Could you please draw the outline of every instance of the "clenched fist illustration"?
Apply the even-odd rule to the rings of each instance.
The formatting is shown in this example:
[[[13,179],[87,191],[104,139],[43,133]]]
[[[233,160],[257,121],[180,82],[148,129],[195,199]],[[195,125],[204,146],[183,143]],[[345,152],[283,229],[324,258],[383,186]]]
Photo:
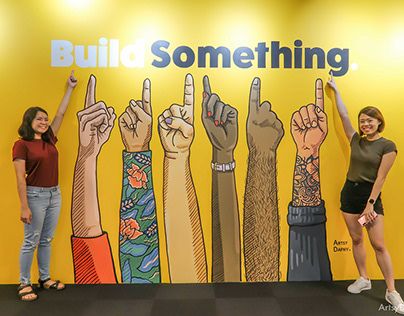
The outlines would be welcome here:
[[[103,101],[96,102],[95,94],[96,82],[96,76],[91,75],[88,82],[87,91],[85,101],[85,108],[77,113],[77,115],[79,122],[79,131],[80,151],[84,151],[89,155],[98,155],[102,146],[109,138],[116,116],[112,107],[108,107]]]
[[[191,74],[187,74],[185,80],[183,105],[175,104],[172,105],[161,114],[158,119],[159,123],[158,128],[162,145],[166,155],[174,154],[180,154],[188,152],[192,143],[194,136],[194,128],[193,124],[194,120],[194,81]]]
[[[327,116],[324,110],[323,87],[322,79],[317,79],[315,83],[315,104],[311,103],[306,106],[303,106],[297,111],[292,114],[291,123],[290,125],[292,136],[297,148],[298,155],[306,158],[310,156],[318,156],[319,149],[325,138],[328,131]]]
[[[152,119],[151,96],[151,84],[149,79],[144,79],[143,85],[142,100],[131,100],[128,106],[118,119],[120,129],[121,137],[127,152],[140,152],[149,150],[149,144],[152,134]]]
[[[214,93],[212,95],[209,79],[206,75],[203,79],[203,83],[204,89],[202,107],[202,121],[211,143],[214,149],[220,151],[229,153],[233,152],[238,140],[238,113],[236,109],[230,105],[226,104],[222,101],[220,99],[218,95]]]

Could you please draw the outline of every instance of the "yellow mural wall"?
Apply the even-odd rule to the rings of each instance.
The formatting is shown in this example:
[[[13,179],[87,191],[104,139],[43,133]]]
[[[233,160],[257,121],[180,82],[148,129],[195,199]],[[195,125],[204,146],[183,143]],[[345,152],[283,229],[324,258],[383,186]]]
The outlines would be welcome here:
[[[314,81],[320,77],[326,84],[329,69],[338,70],[325,60],[325,68],[319,67],[315,58],[313,67],[296,68],[294,61],[289,69],[280,57],[280,68],[271,67],[271,54],[267,54],[266,67],[259,67],[256,52],[250,68],[240,68],[232,60],[231,67],[223,67],[219,58],[219,67],[198,67],[197,47],[201,46],[226,47],[233,53],[241,45],[253,49],[263,41],[271,48],[271,42],[279,42],[280,46],[290,48],[293,57],[298,39],[302,48],[320,47],[327,54],[332,48],[349,49],[348,71],[336,79],[353,121],[361,108],[368,105],[379,106],[388,124],[383,135],[396,143],[399,154],[383,188],[383,201],[385,208],[385,239],[391,254],[397,278],[404,278],[403,252],[404,236],[400,229],[403,216],[400,199],[402,195],[404,167],[401,151],[404,146],[403,130],[404,104],[403,86],[404,80],[404,2],[391,0],[375,2],[363,1],[181,1],[42,0],[2,1],[0,5],[0,103],[3,111],[0,143],[1,197],[2,219],[0,223],[0,283],[17,283],[19,270],[19,251],[23,235],[23,226],[19,219],[19,204],[11,155],[11,151],[23,113],[28,106],[38,105],[44,107],[53,116],[64,91],[65,80],[73,68],[79,81],[59,135],[59,176],[63,199],[62,212],[53,245],[51,268],[52,275],[68,283],[74,282],[70,239],[71,233],[70,214],[73,173],[78,145],[78,125],[76,113],[83,108],[86,86],[90,74],[97,75],[97,97],[113,107],[118,116],[123,112],[131,98],[139,99],[143,80],[148,77],[152,83],[153,135],[150,145],[153,155],[153,176],[160,236],[161,274],[163,282],[169,282],[165,241],[162,196],[163,151],[158,137],[157,116],[172,103],[182,102],[184,77],[191,72],[195,81],[195,137],[191,150],[191,167],[200,208],[209,268],[211,260],[211,146],[201,121],[202,77],[208,74],[213,88],[239,112],[239,141],[235,150],[237,191],[240,212],[242,216],[248,152],[246,134],[249,88],[254,77],[261,78],[261,99],[270,101],[275,112],[283,123],[285,134],[278,148],[278,187],[281,251],[281,280],[286,280],[288,245],[287,205],[291,201],[295,146],[289,130],[292,112],[314,101]],[[351,243],[339,207],[339,193],[345,179],[349,156],[348,147],[331,94],[326,88],[325,111],[328,115],[329,131],[321,150],[321,190],[327,213],[327,243],[334,280],[357,278],[357,273],[351,251]],[[120,48],[143,40],[145,49],[143,66],[129,69],[121,61],[117,67],[80,67],[75,64],[65,67],[52,66],[52,40],[66,40],[75,45],[101,45],[102,38],[119,40]],[[119,271],[118,236],[123,146],[117,125],[98,159],[98,187],[103,229],[108,232],[116,267]],[[150,52],[151,45],[160,39],[169,42],[168,52],[171,57],[178,46],[188,46],[196,53],[195,62],[188,68],[177,67],[173,60],[164,68],[152,66],[153,59],[161,60]],[[367,241],[369,274],[373,279],[382,278],[369,243]],[[38,279],[35,264],[32,280]]]

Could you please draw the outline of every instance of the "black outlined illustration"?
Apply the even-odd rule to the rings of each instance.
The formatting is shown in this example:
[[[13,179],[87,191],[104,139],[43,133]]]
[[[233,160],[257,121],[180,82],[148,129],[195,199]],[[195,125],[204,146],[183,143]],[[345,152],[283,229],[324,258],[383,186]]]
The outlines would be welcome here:
[[[151,82],[146,78],[143,83],[142,100],[131,100],[128,106],[118,119],[121,136],[125,149],[122,154],[123,162],[123,171],[120,213],[119,255],[122,283],[159,283],[161,278],[160,273],[160,264],[158,230],[152,175],[152,153],[149,146],[152,134]]]
[[[244,223],[243,236],[246,279],[250,282],[279,281],[280,250],[279,233],[279,220],[277,188],[276,153],[279,144],[284,134],[282,123],[272,109],[271,105],[267,100],[261,103],[260,98],[261,83],[259,78],[254,78],[251,87],[249,99],[249,109],[247,123],[247,139],[249,150],[248,165],[244,203]]]
[[[211,91],[209,79],[206,75],[203,79],[204,90],[202,106],[202,121],[212,146],[212,161],[211,165],[212,169],[212,282],[241,282],[240,239],[240,228],[235,176],[234,171],[235,167],[234,154],[234,150],[237,144],[238,136],[238,113],[236,109],[220,100],[219,96]]]
[[[79,148],[74,172],[71,215],[72,229],[73,233],[72,240],[72,247],[75,283],[117,283],[111,250],[107,233],[103,232],[101,222],[97,186],[97,158],[103,146],[109,139],[116,116],[112,107],[108,107],[103,101],[96,102],[95,94],[96,84],[96,77],[91,75],[88,83],[84,109],[77,113],[79,124]]]
[[[119,118],[119,124],[122,138],[125,148],[123,155],[123,179],[120,212],[119,256],[121,267],[121,280],[125,283],[160,283],[160,268],[157,227],[154,196],[151,172],[151,153],[148,146],[151,136],[150,80],[146,79],[143,85],[143,94],[142,101],[131,101],[129,105]],[[102,101],[96,102],[95,94],[96,80],[95,76],[91,75],[88,83],[84,109],[77,114],[79,122],[79,138],[80,142],[73,180],[73,191],[71,215],[73,232],[72,245],[75,283],[116,283],[117,279],[108,235],[102,229],[97,186],[97,159],[102,147],[109,139],[116,118],[113,107],[109,107]]]
[[[320,147],[326,137],[328,130],[327,116],[324,110],[323,85],[321,78],[315,81],[315,102],[302,107],[292,114],[290,125],[291,133],[297,149],[295,166],[294,170],[292,202],[289,204],[288,211],[289,237],[288,266],[287,281],[328,281],[332,279],[326,241],[326,229],[325,225],[326,219],[324,202],[321,198],[320,181],[320,170],[319,157]]]
[[[173,104],[159,116],[159,135],[164,150],[163,181],[163,200],[169,269],[171,282],[177,283],[202,282],[207,282],[207,262],[198,203],[191,173],[190,164],[190,148],[194,138],[194,83],[192,75],[187,74],[185,79],[184,96],[184,105]]]

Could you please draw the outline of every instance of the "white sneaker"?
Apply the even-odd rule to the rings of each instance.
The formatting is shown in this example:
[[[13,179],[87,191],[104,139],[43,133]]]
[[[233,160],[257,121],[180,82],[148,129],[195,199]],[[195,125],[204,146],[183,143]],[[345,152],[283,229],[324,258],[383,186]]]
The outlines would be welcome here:
[[[404,314],[404,304],[403,300],[400,295],[397,291],[393,291],[391,292],[387,290],[386,289],[386,293],[385,297],[386,301],[392,305],[393,307],[395,312],[399,314]]]
[[[370,290],[371,288],[371,281],[366,279],[362,277],[361,277],[355,281],[355,282],[348,286],[347,291],[353,294],[358,294],[362,292],[364,290]]]

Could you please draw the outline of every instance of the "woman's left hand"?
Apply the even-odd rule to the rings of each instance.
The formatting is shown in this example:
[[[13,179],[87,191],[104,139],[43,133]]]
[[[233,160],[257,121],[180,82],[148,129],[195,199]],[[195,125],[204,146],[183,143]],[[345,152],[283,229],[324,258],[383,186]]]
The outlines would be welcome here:
[[[69,87],[74,88],[75,88],[75,87],[77,84],[77,80],[74,75],[74,71],[73,69],[67,81]]]

